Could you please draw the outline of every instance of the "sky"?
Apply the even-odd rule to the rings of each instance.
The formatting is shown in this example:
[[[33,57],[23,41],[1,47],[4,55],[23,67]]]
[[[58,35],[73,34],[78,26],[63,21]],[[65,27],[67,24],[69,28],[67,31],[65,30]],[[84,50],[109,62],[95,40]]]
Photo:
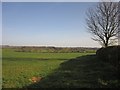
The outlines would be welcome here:
[[[110,2],[111,0],[0,0],[3,2],[98,2],[105,1]],[[114,2],[118,2],[120,0],[112,0]]]
[[[93,7],[97,4],[94,2],[2,2],[2,44],[5,45],[12,45],[17,46],[15,45],[21,46],[19,45],[28,46],[47,46],[66,47],[100,47],[99,43],[94,41],[91,39],[92,35],[88,33],[87,29],[86,20],[85,22],[86,15],[86,11],[91,7],[95,8]]]
[[[2,3],[0,1],[0,45],[2,45]]]

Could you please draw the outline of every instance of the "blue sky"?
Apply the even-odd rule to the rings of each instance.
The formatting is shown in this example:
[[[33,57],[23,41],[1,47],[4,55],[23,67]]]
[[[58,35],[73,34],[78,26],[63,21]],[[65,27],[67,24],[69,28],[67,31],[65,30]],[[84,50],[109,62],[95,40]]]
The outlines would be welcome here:
[[[0,1],[0,45],[2,45],[2,3]]]
[[[3,2],[100,2],[105,1],[110,2],[110,0],[0,0]],[[114,2],[118,2],[120,0],[113,0]]]
[[[3,2],[2,5],[2,31],[2,39],[3,37],[2,43],[6,45],[27,45],[54,46],[74,47],[99,47],[99,44],[91,39],[92,36],[87,32],[85,18],[86,18],[86,14],[85,14],[89,7],[93,7],[97,4],[94,2],[69,2],[44,2],[46,3],[40,2],[15,2]]]

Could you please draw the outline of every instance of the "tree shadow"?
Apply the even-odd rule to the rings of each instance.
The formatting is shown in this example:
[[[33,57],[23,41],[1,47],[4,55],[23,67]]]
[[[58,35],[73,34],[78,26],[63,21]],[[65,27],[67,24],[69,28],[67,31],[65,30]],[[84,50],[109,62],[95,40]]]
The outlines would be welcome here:
[[[78,57],[77,58],[66,61],[60,64],[60,67],[52,72],[51,74],[44,78],[40,81],[36,83],[34,83],[28,86],[22,87],[27,89],[32,88],[92,88],[109,87],[117,87],[116,84],[112,83],[113,84],[106,82],[109,80],[113,80],[113,81],[117,80],[117,75],[115,70],[113,66],[112,66],[107,63],[105,63],[99,60],[97,60],[96,55],[88,55],[84,56]]]

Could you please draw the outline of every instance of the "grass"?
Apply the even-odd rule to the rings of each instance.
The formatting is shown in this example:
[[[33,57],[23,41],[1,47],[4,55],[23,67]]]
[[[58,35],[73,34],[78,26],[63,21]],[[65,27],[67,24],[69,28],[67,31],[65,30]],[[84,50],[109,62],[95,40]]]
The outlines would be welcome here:
[[[74,58],[82,55],[86,55],[88,53],[36,53],[20,52],[14,52],[14,49],[3,49],[3,55],[2,59],[3,59],[2,67],[4,68],[2,68],[3,78],[2,76],[3,80],[3,88],[20,88],[27,85],[31,84],[32,82],[29,81],[30,78],[34,76],[40,76],[44,78],[45,77],[49,74],[53,72],[54,70],[54,69],[58,68],[60,64],[72,58]]]
[[[101,87],[118,87],[119,85],[117,78],[117,75],[115,70],[114,67],[109,64],[103,62],[99,60],[97,60],[95,55],[90,55],[93,53],[38,53],[18,52],[14,52],[14,49],[3,49],[3,55],[2,60],[3,58],[2,67],[3,67],[2,70],[3,75],[2,78],[3,79],[2,86],[4,88],[35,88],[58,87],[78,87],[82,88]],[[33,77],[42,77],[42,80],[36,83],[31,82],[31,80],[29,80]]]
[[[117,74],[114,67],[111,65],[107,63],[102,62],[97,60],[95,55],[87,55],[85,56],[81,56],[74,59],[69,60],[60,64],[60,67],[54,71],[54,72],[50,74],[44,79],[37,83],[29,85],[27,88],[59,88],[116,88],[120,87],[120,83],[118,81]]]

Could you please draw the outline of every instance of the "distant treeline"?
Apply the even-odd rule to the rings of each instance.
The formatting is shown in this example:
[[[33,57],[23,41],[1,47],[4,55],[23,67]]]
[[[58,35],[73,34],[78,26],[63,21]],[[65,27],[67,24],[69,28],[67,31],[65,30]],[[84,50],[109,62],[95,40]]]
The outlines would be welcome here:
[[[42,53],[46,53],[50,52],[53,53],[51,52],[56,53],[69,53],[74,52],[75,53],[79,52],[83,53],[81,52],[91,53],[95,53],[98,48],[92,48],[78,47],[46,47],[42,46],[44,47],[29,46],[4,46],[1,48],[11,48],[15,50],[17,52],[33,52]]]

